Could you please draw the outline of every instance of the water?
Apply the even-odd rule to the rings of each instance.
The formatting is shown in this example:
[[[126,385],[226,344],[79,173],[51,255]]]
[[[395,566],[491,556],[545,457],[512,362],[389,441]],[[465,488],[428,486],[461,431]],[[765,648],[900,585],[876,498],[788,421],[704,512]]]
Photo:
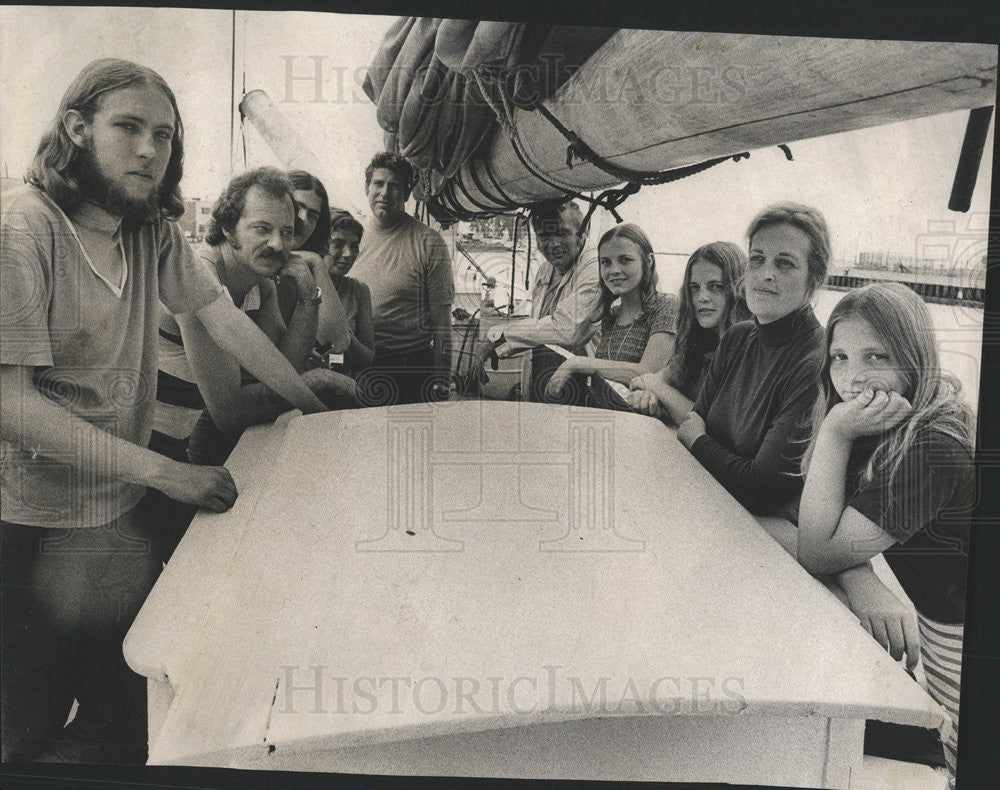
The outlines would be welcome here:
[[[936,332],[942,367],[957,376],[962,385],[962,392],[969,405],[977,407],[979,387],[983,316],[983,309],[979,307],[926,303]],[[659,286],[660,290],[676,293],[680,288],[687,257],[676,253],[657,253],[657,269],[661,273]],[[826,289],[821,289],[814,298],[814,308],[818,319],[824,324],[838,301],[845,295],[846,291]]]

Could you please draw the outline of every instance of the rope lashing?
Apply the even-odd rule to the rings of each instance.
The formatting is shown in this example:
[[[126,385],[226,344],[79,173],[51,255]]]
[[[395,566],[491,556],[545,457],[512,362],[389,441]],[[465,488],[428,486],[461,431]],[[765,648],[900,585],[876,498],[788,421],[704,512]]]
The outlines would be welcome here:
[[[691,165],[664,171],[640,171],[615,165],[595,152],[578,134],[567,128],[543,103],[538,103],[535,107],[568,142],[566,162],[568,167],[572,168],[574,158],[584,161],[613,176],[631,184],[648,185],[656,185],[668,183],[702,172],[729,159],[736,161],[749,157],[749,151],[716,158]]]
[[[628,197],[638,192],[641,188],[641,184],[628,184],[620,188],[606,190],[595,198],[586,198],[590,202],[590,206],[581,226],[586,227],[597,207],[601,206],[611,213],[618,225],[623,221],[622,217],[618,214],[617,209]]]
[[[635,170],[614,164],[596,152],[576,133],[567,127],[540,101],[534,106],[567,141],[566,164],[569,169],[573,168],[575,160],[588,163],[617,180],[626,186],[605,190],[596,199],[585,195],[575,185],[561,179],[554,173],[546,173],[533,161],[519,134],[516,117],[516,107],[508,96],[494,69],[475,69],[470,73],[483,98],[510,139],[512,148],[521,165],[538,180],[563,194],[563,198],[576,198],[590,205],[585,221],[589,221],[596,207],[600,205],[610,212],[618,223],[623,221],[616,209],[630,196],[638,191],[640,187],[670,183],[705,171],[729,159],[738,162],[751,156],[747,151],[663,171]],[[480,163],[493,189],[487,188],[476,169],[476,162],[469,162],[469,172],[476,189],[489,200],[500,205],[495,209],[473,198],[459,173],[455,175],[431,204],[457,218],[469,218],[487,215],[491,212],[516,209],[522,207],[506,194],[487,163]],[[461,205],[458,193],[483,212],[470,212]],[[788,161],[793,161],[792,152],[786,144],[779,146]]]

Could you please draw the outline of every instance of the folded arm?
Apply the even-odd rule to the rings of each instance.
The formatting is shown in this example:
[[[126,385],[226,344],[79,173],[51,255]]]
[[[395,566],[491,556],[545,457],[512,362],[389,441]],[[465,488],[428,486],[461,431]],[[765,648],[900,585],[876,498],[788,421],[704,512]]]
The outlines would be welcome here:
[[[677,389],[672,383],[670,366],[653,373],[644,374],[630,381],[630,396],[629,403],[632,408],[651,416],[661,416],[669,418],[675,425],[679,425],[685,421],[693,408],[694,402]]]
[[[783,398],[754,455],[749,457],[742,456],[707,433],[704,420],[716,387],[714,374],[721,361],[718,357],[713,362],[698,402],[678,431],[678,438],[705,467],[742,505],[755,514],[765,514],[773,511],[802,491],[802,481],[799,470],[804,425],[817,396],[818,379],[814,367],[802,364],[784,386]]]
[[[322,291],[322,303],[319,305],[315,338],[320,345],[330,343],[330,350],[334,353],[347,353],[351,343],[351,336],[348,319],[344,307],[323,261],[320,259],[312,268],[315,281]]]
[[[503,334],[508,344],[499,351],[505,355],[530,347],[548,344],[559,345],[570,349],[582,347],[597,332],[597,324],[591,322],[590,316],[599,294],[599,277],[596,261],[592,264],[582,264],[585,268],[578,273],[573,290],[559,298],[553,313],[543,317],[518,319],[503,327]]]
[[[800,489],[800,480],[793,472],[774,469],[770,456],[760,453],[751,458],[743,457],[722,445],[707,434],[701,434],[690,447],[691,452],[736,499],[751,512],[757,514],[766,513],[773,510],[797,494]]]
[[[302,381],[292,365],[249,318],[234,306],[229,298],[224,295],[192,314],[202,325],[216,345],[264,384],[291,404],[305,413],[312,413],[327,410],[320,401]],[[189,315],[177,315],[178,323],[184,333],[185,325],[190,329],[193,324]]]
[[[639,375],[652,372],[662,367],[672,354],[674,345],[674,335],[666,332],[659,332],[650,336],[641,360],[637,363],[611,360],[579,355],[567,359],[552,376],[547,388],[551,394],[556,394],[562,387],[567,379],[576,373],[586,375],[599,374],[608,379],[627,384]]]
[[[302,372],[306,367],[306,362],[315,344],[317,325],[318,304],[301,304],[296,296],[287,326],[280,311],[276,292],[269,283],[262,287],[262,301],[253,321],[298,372]]]
[[[802,495],[799,511],[798,559],[807,570],[817,575],[835,573],[856,566],[894,544],[895,540],[871,520],[846,504],[846,481],[847,467],[853,441],[833,430],[830,421],[825,421],[818,434]]]

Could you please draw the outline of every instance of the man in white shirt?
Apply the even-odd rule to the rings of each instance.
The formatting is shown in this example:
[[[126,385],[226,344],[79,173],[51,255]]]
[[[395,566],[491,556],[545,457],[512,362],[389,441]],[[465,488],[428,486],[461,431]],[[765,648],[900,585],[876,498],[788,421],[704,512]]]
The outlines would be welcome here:
[[[522,318],[491,328],[486,335],[487,342],[480,355],[480,367],[494,351],[501,358],[532,348],[531,401],[542,401],[548,379],[564,358],[542,346],[549,344],[561,346],[572,354],[583,354],[598,328],[588,317],[599,295],[600,279],[597,255],[586,248],[587,232],[579,206],[572,200],[560,204],[543,206],[532,211],[531,218],[539,249],[546,260],[540,265],[532,286],[532,313],[530,318]]]

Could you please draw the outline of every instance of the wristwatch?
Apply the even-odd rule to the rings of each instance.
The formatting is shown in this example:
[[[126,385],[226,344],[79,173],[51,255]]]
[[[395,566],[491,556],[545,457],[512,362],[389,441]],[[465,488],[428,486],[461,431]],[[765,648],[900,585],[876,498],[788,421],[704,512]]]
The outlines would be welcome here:
[[[314,294],[310,297],[302,297],[298,298],[298,303],[302,305],[319,305],[322,301],[322,292],[320,287],[316,286]]]

